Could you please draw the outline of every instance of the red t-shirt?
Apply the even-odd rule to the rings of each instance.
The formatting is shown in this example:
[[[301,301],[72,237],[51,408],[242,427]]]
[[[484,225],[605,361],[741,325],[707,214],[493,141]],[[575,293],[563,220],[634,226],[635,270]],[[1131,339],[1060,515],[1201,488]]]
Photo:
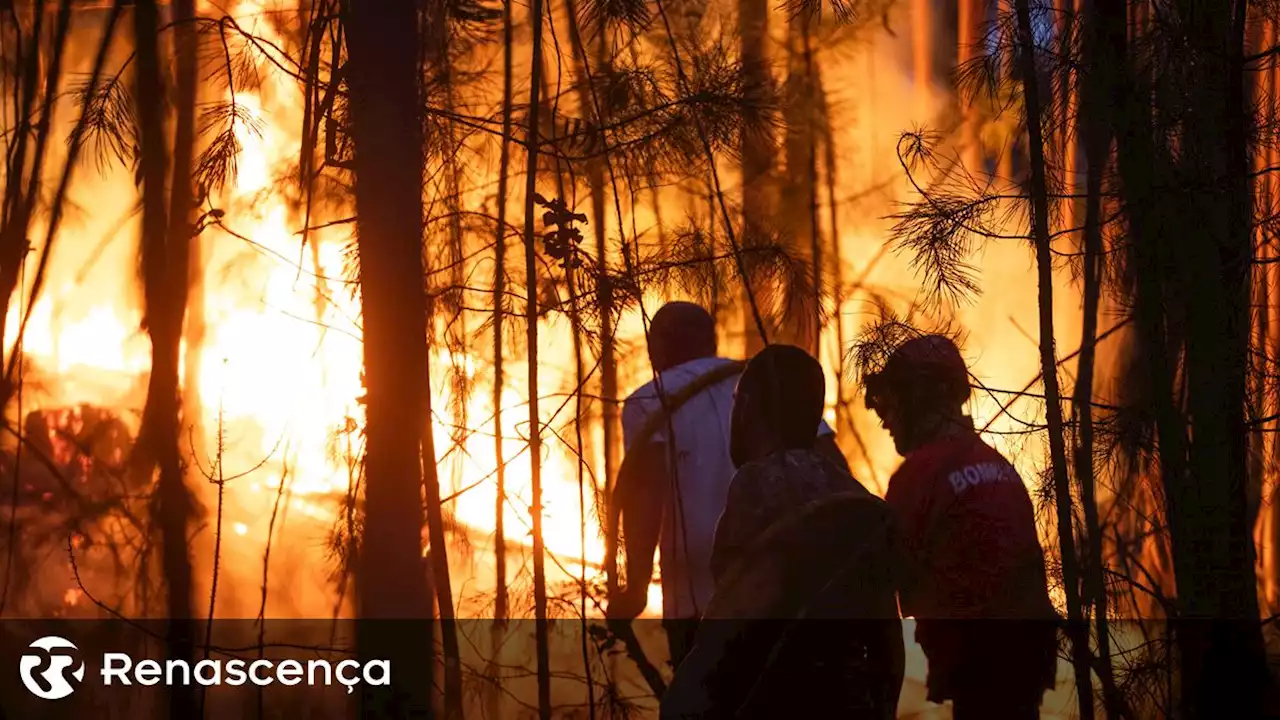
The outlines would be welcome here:
[[[911,453],[891,479],[885,499],[896,513],[908,565],[900,595],[902,614],[920,619],[1046,619],[1054,616],[1048,596],[1044,560],[1037,534],[1032,501],[1018,473],[1005,458],[972,431],[933,442]]]

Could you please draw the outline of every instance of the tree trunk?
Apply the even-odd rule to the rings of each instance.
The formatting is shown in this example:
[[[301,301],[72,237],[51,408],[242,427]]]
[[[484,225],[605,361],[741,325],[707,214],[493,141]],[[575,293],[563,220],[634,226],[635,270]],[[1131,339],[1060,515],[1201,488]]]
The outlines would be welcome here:
[[[1014,163],[1020,131],[1016,128],[1003,140],[1004,144],[1001,148],[998,156],[997,173],[998,178],[1001,183],[1015,183],[1014,173],[1015,169]],[[998,0],[997,9],[997,20],[1001,22],[1013,15],[1015,0]],[[1015,63],[1019,62],[1018,58],[1012,58]]]
[[[185,341],[182,376],[182,415],[192,446],[189,450],[195,457],[204,458],[206,445],[203,425],[203,403],[200,392],[201,356],[206,334],[204,292],[204,257],[201,240],[193,228],[194,215],[202,198],[195,197],[190,179],[196,138],[196,112],[199,96],[199,42],[196,28],[190,21],[196,17],[195,0],[178,0],[174,5],[174,38],[177,56],[175,149],[173,179],[170,201],[171,242],[187,246],[187,307],[183,334]],[[192,483],[204,482],[204,478],[196,476],[190,471],[199,467],[191,462],[188,474]]]
[[[774,139],[771,133],[760,128],[742,133],[742,229],[740,246],[746,256],[741,259],[747,270],[740,279],[744,285],[742,298],[745,351],[748,358],[767,344],[767,338],[761,336],[761,329],[753,326],[753,304],[762,295],[749,292],[748,287],[754,289],[750,248],[759,245],[774,217],[773,187]],[[748,92],[756,96],[768,91],[771,76],[767,53],[769,0],[738,0],[742,71]],[[773,318],[768,308],[758,308],[766,318]],[[755,103],[763,98],[752,97]]]
[[[910,10],[913,84],[916,120],[921,123],[926,121],[924,114],[927,107],[932,83],[933,70],[932,63],[933,59],[931,31],[932,25],[932,3],[928,0],[910,0]]]
[[[606,204],[609,188],[606,172],[607,157],[589,159],[585,173],[591,197],[591,222],[596,240],[597,306],[600,328],[600,376],[603,435],[604,476],[598,496],[599,507],[608,507],[609,495],[620,458],[618,379],[614,332],[614,299],[608,264],[609,257]],[[577,2],[566,0],[566,9],[570,18],[569,31],[574,57],[580,106],[604,141],[602,129],[610,119],[595,92],[596,77],[609,77],[612,72],[607,56],[606,33],[596,31],[593,51],[595,66],[593,71],[588,64],[589,55],[578,20]],[[654,190],[655,212],[658,199],[656,182]],[[607,153],[607,145],[602,141],[601,148]]]
[[[1268,415],[1268,376],[1271,368],[1267,358],[1269,317],[1271,312],[1267,279],[1270,272],[1271,251],[1264,227],[1258,224],[1253,230],[1252,242],[1255,248],[1255,263],[1252,268],[1251,328],[1248,414],[1250,430],[1247,442],[1248,452],[1248,514],[1251,529],[1256,537],[1266,484],[1267,469],[1266,464],[1268,437],[1265,426],[1255,420]],[[1265,209],[1268,195],[1267,156],[1260,146],[1251,156],[1251,168],[1254,178],[1250,183],[1250,196]],[[1249,101],[1261,113],[1266,113],[1266,72],[1250,73]],[[1267,23],[1259,18],[1252,25],[1248,39],[1249,54],[1261,52],[1270,46]],[[1266,574],[1258,579],[1265,598]],[[1264,115],[1257,118],[1259,123],[1266,123]]]
[[[550,720],[552,713],[550,687],[549,643],[545,570],[545,548],[542,528],[541,457],[541,427],[538,392],[538,272],[534,207],[537,184],[539,133],[539,113],[535,110],[541,106],[542,64],[542,39],[545,10],[543,0],[533,0],[531,11],[532,31],[529,128],[526,137],[527,154],[524,214],[524,238],[526,289],[526,309],[529,442],[533,547],[533,583],[537,677],[538,711],[541,720]]]
[[[1055,143],[1060,154],[1062,185],[1061,192],[1064,196],[1059,203],[1060,228],[1071,229],[1075,227],[1077,202],[1076,198],[1078,183],[1077,170],[1078,151],[1077,142],[1079,124],[1076,120],[1078,113],[1078,83],[1075,79],[1076,75],[1070,63],[1063,63],[1058,79],[1059,91],[1067,96],[1057,103],[1063,112]],[[1058,35],[1058,50],[1062,58],[1070,57],[1072,50],[1070,42],[1076,31],[1077,20],[1083,0],[1055,0],[1056,28]]]
[[[1046,139],[1043,135],[1040,120],[1041,104],[1029,0],[1015,0],[1018,32],[1017,52],[1020,63],[1030,157],[1030,188],[1032,203],[1031,215],[1037,260],[1040,357],[1045,398],[1049,441],[1063,579],[1080,715],[1085,719],[1093,716],[1093,697],[1089,659],[1088,628],[1084,625],[1079,593],[1079,567],[1076,555],[1071,492],[1066,453],[1054,334],[1053,259],[1049,219],[1049,203],[1044,152]]]
[[[1208,717],[1229,702],[1240,717],[1261,717],[1267,680],[1256,591],[1251,530],[1248,526],[1246,421],[1252,209],[1249,195],[1246,133],[1248,125],[1243,68],[1244,3],[1237,3],[1229,14],[1221,4],[1202,0],[1179,0],[1152,37],[1179,49],[1168,55],[1185,84],[1179,90],[1192,98],[1174,147],[1153,131],[1147,75],[1142,68],[1128,70],[1126,86],[1112,98],[1119,101],[1115,131],[1132,237],[1137,294],[1134,300],[1145,347],[1153,357],[1162,472],[1176,576],[1178,615],[1173,624],[1179,655],[1180,707],[1184,717]],[[1184,304],[1188,341],[1175,346],[1185,362],[1185,416],[1171,396],[1174,357],[1161,357],[1168,347],[1161,312],[1172,290],[1196,301]],[[1118,3],[1102,4],[1112,43],[1123,48],[1124,8]],[[1180,178],[1219,178],[1209,192],[1199,183],[1179,185]]]
[[[789,294],[798,295],[787,307],[788,312],[774,340],[809,349],[816,358],[820,355],[819,344],[822,326],[821,288],[822,282],[820,231],[816,210],[818,186],[816,154],[819,104],[815,93],[816,83],[812,45],[813,13],[803,11],[792,14],[789,23],[787,98],[784,111],[786,119],[785,162],[786,181],[781,187],[784,237],[779,239],[793,256],[806,256],[811,272],[812,289],[790,289]]]
[[[493,419],[495,431],[495,476],[496,490],[494,530],[495,594],[494,619],[491,642],[491,652],[496,664],[501,665],[500,654],[509,616],[507,584],[505,518],[506,492],[503,423],[502,412],[505,377],[504,338],[506,279],[506,251],[509,166],[512,130],[514,27],[512,15],[512,0],[503,0],[503,83],[502,134],[498,178],[492,307],[494,376],[493,381]],[[489,717],[501,717],[504,702],[501,688],[494,686],[489,693]]]
[[[982,51],[979,37],[983,5],[981,0],[958,0],[957,66],[962,68]],[[983,155],[974,108],[967,95],[958,98],[962,105],[961,112],[962,116],[960,140],[962,161],[967,171],[975,174],[983,162]]]
[[[1075,391],[1075,405],[1078,423],[1075,463],[1084,514],[1086,541],[1086,557],[1083,565],[1086,597],[1093,602],[1098,654],[1097,666],[1108,720],[1117,720],[1123,713],[1123,700],[1116,687],[1112,665],[1106,568],[1103,553],[1104,540],[1096,494],[1094,419],[1093,404],[1098,335],[1098,319],[1104,281],[1103,184],[1111,153],[1110,96],[1114,86],[1113,75],[1115,61],[1096,22],[1086,21],[1081,94],[1083,104],[1071,103],[1067,114],[1068,134],[1073,123],[1082,130],[1086,159],[1086,193],[1083,244],[1083,277],[1084,291],[1082,336]]]
[[[444,306],[445,342],[450,354],[450,414],[452,419],[451,440],[456,447],[464,447],[467,434],[467,408],[470,391],[464,358],[467,351],[467,315],[465,310],[464,233],[462,226],[460,144],[452,114],[457,112],[449,21],[444,4],[428,4],[422,14],[424,45],[424,71],[430,75],[430,85],[440,93],[439,99],[450,116],[444,123],[443,153],[445,189],[443,203],[447,215],[449,286],[441,296],[439,305],[429,302],[427,308],[428,336],[433,337],[434,307]],[[444,520],[434,441],[430,396],[424,398],[424,421],[421,447],[430,551],[428,557],[435,599],[439,612],[442,651],[444,663],[444,716],[450,720],[460,720],[462,713],[462,672]],[[455,485],[460,485],[462,465],[455,460],[451,464]]]
[[[194,512],[194,500],[184,481],[180,452],[179,351],[186,305],[191,203],[190,170],[194,132],[194,86],[189,82],[192,58],[184,45],[179,71],[186,108],[180,101],[172,196],[166,197],[168,158],[164,111],[167,104],[159,47],[159,15],[156,0],[140,0],[135,4],[136,89],[143,202],[141,257],[147,329],[152,343],[152,364],[134,468],[147,477],[158,467],[159,478],[154,501],[154,512],[159,524],[169,626],[168,652],[171,658],[192,662],[194,651],[194,609],[192,563],[187,531]],[[190,685],[169,688],[170,717],[194,717],[199,713],[197,693]],[[184,2],[178,11],[195,13],[192,4]],[[175,213],[170,226],[169,199]]]
[[[1199,112],[1192,114],[1183,138],[1187,153],[1181,156],[1196,166],[1198,177],[1223,178],[1217,191],[1187,193],[1187,210],[1194,208],[1195,230],[1181,245],[1187,267],[1188,291],[1197,301],[1188,304],[1189,335],[1186,358],[1192,439],[1190,472],[1178,494],[1185,502],[1171,520],[1183,526],[1184,542],[1174,541],[1180,599],[1188,617],[1178,630],[1184,684],[1181,706],[1187,717],[1201,717],[1228,702],[1234,702],[1243,716],[1260,717],[1266,670],[1257,602],[1251,526],[1248,521],[1246,398],[1250,318],[1250,263],[1252,259],[1252,203],[1249,195],[1248,130],[1250,119],[1246,105],[1243,66],[1245,1],[1238,1],[1230,14],[1217,2],[1183,0],[1176,5],[1187,23],[1189,86]]]
[[[1269,499],[1270,530],[1268,534],[1270,555],[1266,573],[1269,577],[1269,612],[1276,612],[1280,607],[1280,418],[1268,424],[1270,440],[1268,460],[1271,476]],[[1267,348],[1273,363],[1280,362],[1280,262],[1269,264],[1266,280],[1269,291]],[[1263,120],[1268,127],[1273,127],[1278,120],[1276,94],[1280,87],[1277,82],[1280,67],[1271,62],[1264,66],[1266,103]],[[1280,182],[1269,176],[1265,182],[1265,207],[1274,213],[1280,194]],[[1280,403],[1277,399],[1277,390],[1274,385],[1269,395],[1272,400],[1266,415],[1280,415]],[[1277,163],[1278,149],[1270,144],[1266,149],[1265,165],[1270,168]],[[1268,22],[1268,48],[1278,41],[1275,22]],[[1280,258],[1280,251],[1273,231],[1268,238],[1272,258]]]
[[[431,602],[423,559],[423,471],[428,484],[437,482],[434,463],[422,464],[420,451],[428,416],[429,391],[422,241],[423,142],[418,89],[418,21],[415,3],[405,0],[350,3],[346,20],[351,126],[355,155],[355,191],[364,343],[366,434],[364,519],[357,570],[359,616],[358,651],[363,660],[388,659],[397,670],[388,689],[361,686],[363,715],[402,718],[431,716],[432,657]]]

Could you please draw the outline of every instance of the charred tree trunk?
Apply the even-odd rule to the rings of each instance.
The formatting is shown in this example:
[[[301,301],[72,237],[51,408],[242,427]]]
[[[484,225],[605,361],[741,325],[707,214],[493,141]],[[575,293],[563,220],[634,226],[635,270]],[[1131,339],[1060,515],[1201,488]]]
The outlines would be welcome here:
[[[154,499],[154,517],[158,520],[169,626],[168,653],[171,658],[192,662],[194,651],[194,609],[192,563],[187,531],[195,510],[195,501],[185,482],[180,448],[179,351],[188,292],[187,283],[189,246],[192,241],[190,172],[194,138],[194,86],[190,81],[192,57],[185,46],[179,74],[187,107],[180,107],[173,167],[174,171],[172,195],[165,194],[169,166],[164,111],[167,105],[159,45],[159,12],[155,0],[140,0],[135,4],[136,92],[143,205],[141,264],[146,312],[144,321],[152,343],[152,362],[147,395],[135,456],[135,470],[145,477],[160,471]],[[199,711],[196,689],[183,685],[169,688],[170,717],[196,717]],[[177,11],[194,13],[193,3],[183,2]]]
[[[200,388],[201,356],[205,335],[204,310],[204,269],[201,242],[193,227],[194,215],[201,198],[195,196],[190,179],[196,138],[196,118],[199,84],[198,40],[195,27],[191,21],[196,17],[195,0],[178,0],[174,5],[174,39],[176,51],[176,110],[174,163],[170,201],[170,238],[175,247],[180,244],[187,248],[186,266],[187,306],[183,333],[186,345],[182,374],[182,417],[192,439],[191,452],[197,457],[203,456],[204,440]],[[191,482],[198,483],[205,479],[191,476]],[[199,467],[193,462],[191,468]]]
[[[1067,114],[1067,123],[1078,123],[1083,134],[1086,168],[1086,190],[1083,244],[1083,328],[1075,391],[1075,404],[1078,426],[1075,453],[1076,478],[1079,484],[1085,524],[1086,544],[1083,576],[1086,598],[1092,600],[1098,652],[1097,669],[1103,692],[1104,705],[1108,720],[1115,720],[1123,714],[1123,701],[1116,687],[1112,664],[1109,616],[1109,601],[1103,550],[1104,539],[1099,515],[1095,469],[1094,382],[1097,358],[1098,318],[1104,281],[1103,183],[1111,154],[1111,97],[1116,61],[1096,22],[1087,21],[1080,105],[1072,103]]]
[[[815,18],[813,12],[801,11],[791,15],[788,30],[789,35],[785,151],[786,180],[781,190],[786,236],[780,240],[792,255],[808,255],[812,285],[811,289],[790,288],[788,293],[794,297],[787,307],[786,321],[776,336],[777,341],[808,348],[815,357],[820,357],[819,344],[822,326],[821,289],[822,281],[820,231],[817,215],[818,180],[817,175],[817,124],[815,116],[819,109],[812,44],[812,28]]]
[[[533,582],[537,676],[538,712],[541,720],[550,720],[552,714],[550,684],[549,642],[545,570],[545,547],[542,528],[541,455],[541,427],[538,392],[538,269],[536,247],[535,212],[540,134],[539,129],[542,77],[542,40],[545,8],[542,0],[533,0],[531,8],[532,37],[531,58],[532,76],[530,80],[528,131],[526,135],[527,156],[523,235],[526,285],[526,317],[529,441],[533,554]]]
[[[924,114],[931,89],[933,71],[932,64],[933,57],[931,32],[932,26],[932,3],[928,0],[910,0],[910,10],[913,82],[915,109],[918,122],[925,122]]]
[[[1188,617],[1177,629],[1184,684],[1181,705],[1187,717],[1204,716],[1226,702],[1235,702],[1243,714],[1260,717],[1266,671],[1256,593],[1252,531],[1248,518],[1246,399],[1250,318],[1250,263],[1252,259],[1252,212],[1247,151],[1250,120],[1245,97],[1243,62],[1246,1],[1239,0],[1231,10],[1206,0],[1183,0],[1176,5],[1187,30],[1189,83],[1198,111],[1188,118],[1183,158],[1195,168],[1194,176],[1221,179],[1211,191],[1188,193],[1187,206],[1195,209],[1195,231],[1182,243],[1188,288],[1197,301],[1188,304],[1189,340],[1186,351],[1189,413],[1191,417],[1190,473],[1176,493],[1182,506],[1170,518],[1186,535],[1175,547],[1179,599]]]
[[[15,49],[13,56],[5,55],[6,75],[13,74],[7,81],[17,83],[12,92],[13,127],[6,148],[5,182],[0,220],[0,315],[0,339],[6,337],[9,304],[21,281],[24,262],[32,248],[28,235],[31,221],[41,202],[46,154],[53,129],[52,118],[63,73],[62,65],[70,34],[72,4],[70,0],[59,2],[51,44],[45,45],[47,7],[42,3],[36,6],[29,35],[24,33],[20,16],[11,10],[0,22],[0,32],[11,22],[16,38],[5,43]],[[14,354],[5,367],[8,382],[0,386],[0,407],[6,406],[16,389],[13,382],[19,358]],[[51,228],[56,226],[61,214],[66,187],[65,181],[54,204]],[[50,232],[42,251],[41,270],[47,260],[54,233]],[[67,178],[73,165],[67,167]],[[0,360],[4,350],[0,345]]]
[[[615,303],[613,283],[608,264],[610,256],[607,233],[605,168],[603,162],[593,164],[590,182],[592,187],[592,217],[596,240],[596,259],[599,284],[597,288],[601,354],[600,361],[602,407],[604,476],[601,508],[609,506],[610,494],[622,457],[618,368],[615,343]],[[612,72],[608,60],[608,47],[604,33],[596,33],[595,50],[597,71]],[[607,118],[598,118],[596,122],[601,123]]]
[[[614,301],[612,284],[608,270],[607,205],[609,186],[606,170],[607,157],[589,160],[585,172],[591,199],[591,220],[596,242],[596,306],[600,327],[600,375],[605,476],[597,498],[600,502],[597,507],[608,507],[609,494],[619,461],[618,377],[614,333]],[[603,128],[610,120],[609,109],[598,98],[596,89],[601,78],[607,83],[613,74],[607,58],[606,32],[595,32],[593,52],[589,54],[578,20],[577,2],[567,0],[566,9],[570,17],[569,29],[575,63],[580,106],[604,141]],[[595,70],[587,65],[590,55],[594,55]],[[657,183],[654,183],[655,212],[657,208]],[[600,146],[607,152],[607,146],[603,141]]]
[[[432,80],[428,85],[439,92],[438,100],[451,115],[443,122],[442,157],[445,186],[443,202],[447,215],[447,256],[450,284],[441,298],[445,314],[445,341],[450,354],[451,439],[455,447],[465,447],[467,432],[467,408],[470,388],[464,360],[467,349],[467,320],[465,308],[464,238],[461,201],[461,170],[458,157],[461,147],[452,117],[457,108],[449,19],[446,6],[442,4],[427,4],[422,14],[425,70]],[[423,410],[422,455],[430,552],[428,556],[434,594],[439,613],[444,667],[444,715],[450,720],[460,720],[462,713],[462,672],[442,503],[434,440],[431,398],[426,396]],[[428,337],[434,336],[435,303],[428,301]],[[455,460],[452,464],[455,484],[459,484],[462,465]]]
[[[1263,226],[1259,224],[1252,229],[1255,262],[1252,268],[1251,326],[1248,417],[1250,430],[1248,440],[1248,511],[1250,526],[1256,536],[1267,475],[1266,459],[1268,440],[1264,425],[1257,420],[1268,415],[1267,377],[1270,371],[1269,362],[1266,356],[1269,319],[1271,312],[1267,279],[1270,269],[1271,250]],[[1250,184],[1250,195],[1257,207],[1265,207],[1267,192],[1266,153],[1258,148],[1251,155],[1251,171],[1254,177]],[[1264,51],[1269,45],[1267,24],[1259,18],[1252,18],[1248,41],[1250,54]],[[1266,74],[1261,72],[1246,74],[1250,78],[1249,103],[1265,113]],[[1265,596],[1265,575],[1258,580]],[[1257,120],[1265,122],[1265,115]]]
[[[957,66],[963,68],[978,54],[982,52],[979,42],[983,3],[979,0],[958,0]],[[983,153],[978,133],[978,125],[973,105],[968,95],[964,94],[959,97],[962,117],[960,139],[962,163],[970,173],[977,173],[983,162]]]
[[[1205,717],[1228,702],[1240,716],[1261,717],[1267,679],[1257,601],[1251,529],[1248,525],[1246,421],[1252,216],[1246,137],[1248,126],[1243,68],[1244,2],[1228,8],[1206,0],[1179,0],[1152,32],[1155,42],[1178,48],[1169,56],[1191,111],[1181,111],[1176,153],[1171,139],[1156,133],[1147,101],[1152,97],[1143,68],[1128,68],[1115,128],[1133,246],[1137,311],[1145,349],[1158,359],[1155,369],[1161,464],[1176,579],[1178,614],[1173,623],[1179,658],[1180,707],[1184,717]],[[1173,399],[1172,369],[1179,356],[1162,358],[1166,340],[1161,313],[1170,295],[1166,282],[1194,301],[1184,305],[1187,340],[1175,347],[1185,366],[1185,407]],[[1102,4],[1112,43],[1124,48],[1125,8],[1118,3]],[[1162,107],[1164,95],[1157,96],[1157,110],[1179,111]],[[1203,182],[1183,178],[1213,178],[1207,188]]]
[[[1063,578],[1074,667],[1076,673],[1077,695],[1081,716],[1086,719],[1093,716],[1093,697],[1089,658],[1088,629],[1084,624],[1079,592],[1079,567],[1076,555],[1071,491],[1068,471],[1054,337],[1053,257],[1052,240],[1049,225],[1049,202],[1044,151],[1046,141],[1040,123],[1042,105],[1036,62],[1029,0],[1014,0],[1017,18],[1017,57],[1020,63],[1030,156],[1031,215],[1037,260],[1040,358],[1045,396],[1052,472]]]
[[[1271,476],[1271,486],[1269,492],[1269,514],[1270,526],[1268,534],[1270,557],[1265,570],[1269,580],[1269,610],[1274,613],[1280,606],[1280,418],[1268,424],[1270,442],[1267,463]],[[1280,261],[1269,265],[1265,280],[1269,290],[1267,349],[1273,364],[1271,372],[1278,375],[1274,363],[1280,363]],[[1264,119],[1267,127],[1274,128],[1278,120],[1276,94],[1280,87],[1277,82],[1280,68],[1273,60],[1264,65],[1266,105]],[[1265,206],[1267,215],[1276,212],[1280,198],[1280,181],[1273,177],[1267,177],[1265,187]],[[1278,386],[1273,384],[1270,394],[1271,401],[1267,415],[1280,415],[1280,403],[1277,399]],[[1278,152],[1275,144],[1267,144],[1265,166],[1272,167],[1277,163]],[[1271,248],[1271,258],[1280,258],[1280,244],[1272,231],[1266,239]],[[1275,22],[1268,22],[1268,48],[1280,39]]]
[[[1021,133],[1019,129],[1014,129],[1003,141],[1004,143],[999,152],[997,163],[997,176],[1002,183],[1016,183],[1014,175],[1015,169],[1014,160],[1018,145],[1018,139]],[[1012,19],[1016,23],[1016,19],[1012,18],[1015,12],[1014,4],[1017,0],[998,0],[996,10],[998,23],[1003,23]],[[1011,63],[1020,66],[1019,58],[1013,57]],[[1003,61],[1000,66],[1008,67]],[[1016,53],[1018,50],[1010,50]]]
[[[1078,174],[1077,162],[1078,158],[1078,84],[1071,63],[1063,63],[1058,73],[1058,93],[1066,95],[1055,104],[1061,109],[1062,115],[1055,142],[1061,158],[1062,198],[1059,203],[1060,228],[1071,229],[1076,225]],[[1057,47],[1061,58],[1069,58],[1073,52],[1072,38],[1075,33],[1079,8],[1084,0],[1055,0],[1056,30],[1058,37]]]
[[[754,128],[742,134],[742,220],[741,247],[745,255],[742,260],[747,271],[743,275],[742,317],[746,356],[750,357],[767,343],[768,338],[760,336],[763,328],[753,328],[754,302],[761,297],[760,293],[753,293],[754,287],[750,248],[761,244],[774,216],[773,187],[774,155],[774,137],[762,128]],[[751,100],[759,103],[772,84],[767,52],[769,0],[739,0],[740,52],[745,84]],[[767,308],[759,308],[768,319],[773,317]]]
[[[429,420],[429,385],[422,243],[423,132],[419,117],[417,11],[409,0],[389,0],[380,3],[352,2],[346,9],[351,128],[354,150],[358,248],[364,339],[366,435],[364,520],[357,574],[359,616],[358,651],[364,661],[382,657],[399,669],[389,689],[361,688],[364,716],[405,718],[431,717],[431,601],[422,557],[423,471],[428,485],[436,483],[434,462],[422,464],[420,450]]]
[[[493,419],[495,431],[495,475],[496,491],[494,528],[495,600],[491,650],[496,663],[500,663],[499,655],[506,630],[509,611],[507,584],[505,518],[506,494],[503,419],[502,412],[505,377],[504,334],[506,300],[507,210],[508,206],[510,149],[512,136],[514,26],[512,14],[512,0],[503,0],[503,85],[502,132],[496,205],[497,226],[495,234],[492,308],[494,377],[493,382]],[[501,689],[494,686],[489,697],[490,717],[500,717],[503,705]]]

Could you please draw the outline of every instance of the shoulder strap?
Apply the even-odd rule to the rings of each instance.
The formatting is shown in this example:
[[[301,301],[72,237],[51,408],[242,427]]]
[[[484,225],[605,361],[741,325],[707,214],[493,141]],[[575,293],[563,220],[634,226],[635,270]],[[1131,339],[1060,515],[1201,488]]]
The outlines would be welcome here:
[[[721,382],[740,374],[746,366],[744,361],[732,361],[708,370],[688,383],[677,392],[666,395],[661,407],[647,419],[633,439],[630,447],[635,448],[647,442],[662,428],[666,427],[671,416],[696,395]],[[617,569],[614,565],[619,545],[618,515],[620,511],[610,496],[606,526],[606,553],[605,568],[610,588],[614,587]],[[635,455],[626,452],[618,469],[617,478],[624,477]]]
[[[705,390],[723,381],[742,373],[746,363],[739,361],[733,361],[707,371],[700,375],[676,392],[666,395],[666,400],[659,411],[650,416],[634,438],[633,445],[643,444],[667,424],[669,417],[679,410],[686,403]]]

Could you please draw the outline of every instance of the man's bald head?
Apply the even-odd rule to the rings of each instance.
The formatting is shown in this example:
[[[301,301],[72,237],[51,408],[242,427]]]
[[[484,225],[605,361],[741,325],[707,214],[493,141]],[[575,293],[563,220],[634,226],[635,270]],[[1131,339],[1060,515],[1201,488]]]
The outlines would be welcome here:
[[[687,302],[671,302],[659,309],[650,322],[648,341],[650,358],[655,370],[661,372],[688,361],[714,356],[717,350],[715,322],[711,315],[699,305]]]

